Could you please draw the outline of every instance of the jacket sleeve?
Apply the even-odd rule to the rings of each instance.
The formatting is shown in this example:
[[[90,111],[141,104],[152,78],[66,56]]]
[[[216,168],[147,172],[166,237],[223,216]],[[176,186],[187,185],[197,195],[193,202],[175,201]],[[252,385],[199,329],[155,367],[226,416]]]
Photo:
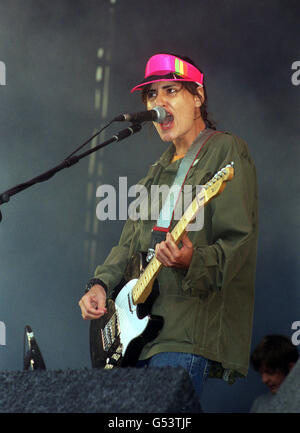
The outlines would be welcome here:
[[[110,297],[114,289],[121,280],[123,276],[130,257],[130,248],[131,244],[134,234],[135,230],[134,221],[128,219],[125,224],[123,228],[122,233],[118,245],[112,248],[109,254],[103,264],[97,266],[94,277],[98,278],[106,284],[107,288],[107,295]]]
[[[192,261],[183,281],[183,289],[196,288],[201,295],[213,290],[219,290],[228,285],[238,274],[246,263],[256,259],[257,227],[257,187],[255,167],[245,142],[235,136],[224,134],[220,145],[216,146],[211,155],[211,163],[208,159],[208,167],[218,170],[225,166],[232,161],[234,162],[234,177],[226,186],[223,192],[212,200],[205,208],[204,228],[205,236],[199,232],[190,237],[194,245],[194,250]],[[213,161],[217,161],[217,167],[213,166]]]

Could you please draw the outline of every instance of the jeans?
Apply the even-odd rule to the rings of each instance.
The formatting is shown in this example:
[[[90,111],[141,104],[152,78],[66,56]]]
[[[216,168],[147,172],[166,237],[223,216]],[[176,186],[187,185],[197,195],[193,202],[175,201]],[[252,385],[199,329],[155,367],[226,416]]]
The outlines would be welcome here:
[[[194,387],[200,401],[202,393],[204,383],[208,375],[210,366],[210,361],[202,356],[187,353],[171,352],[162,352],[148,359],[140,361],[139,360],[135,367],[167,367],[165,366],[176,367],[181,366],[187,371],[190,377]]]

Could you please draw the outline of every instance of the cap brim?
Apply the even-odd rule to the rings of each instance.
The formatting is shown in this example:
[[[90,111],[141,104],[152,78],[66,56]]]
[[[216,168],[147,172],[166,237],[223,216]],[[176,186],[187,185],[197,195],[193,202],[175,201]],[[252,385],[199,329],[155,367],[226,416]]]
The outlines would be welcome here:
[[[166,81],[186,81],[193,82],[193,80],[188,78],[179,77],[174,73],[169,73],[171,74],[163,75],[153,75],[146,78],[133,88],[131,89],[131,93],[132,93],[136,90],[141,90],[144,86],[155,82]]]

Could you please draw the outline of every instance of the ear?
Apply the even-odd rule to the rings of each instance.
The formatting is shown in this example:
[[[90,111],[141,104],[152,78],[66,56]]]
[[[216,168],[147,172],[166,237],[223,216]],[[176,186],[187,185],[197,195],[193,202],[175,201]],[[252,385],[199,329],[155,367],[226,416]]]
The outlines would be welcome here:
[[[195,96],[194,101],[195,99],[195,107],[200,107],[202,104],[200,97]]]
[[[202,86],[198,86],[196,90],[197,90],[198,96],[196,95],[194,96],[195,100],[195,105],[196,107],[200,107],[203,103],[205,99],[204,95],[204,91]]]

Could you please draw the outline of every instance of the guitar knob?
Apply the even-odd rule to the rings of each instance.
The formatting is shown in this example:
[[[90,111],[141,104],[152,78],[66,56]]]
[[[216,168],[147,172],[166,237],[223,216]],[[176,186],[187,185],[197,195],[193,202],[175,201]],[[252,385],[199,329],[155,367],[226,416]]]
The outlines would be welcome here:
[[[113,356],[110,360],[110,362],[111,363],[107,364],[111,366],[107,368],[112,368],[118,365],[118,360],[114,359],[113,360]]]
[[[104,368],[105,369],[111,369],[115,367],[111,364],[106,364]]]
[[[112,356],[112,358],[114,361],[118,361],[120,359],[121,355],[117,353],[114,353]]]

